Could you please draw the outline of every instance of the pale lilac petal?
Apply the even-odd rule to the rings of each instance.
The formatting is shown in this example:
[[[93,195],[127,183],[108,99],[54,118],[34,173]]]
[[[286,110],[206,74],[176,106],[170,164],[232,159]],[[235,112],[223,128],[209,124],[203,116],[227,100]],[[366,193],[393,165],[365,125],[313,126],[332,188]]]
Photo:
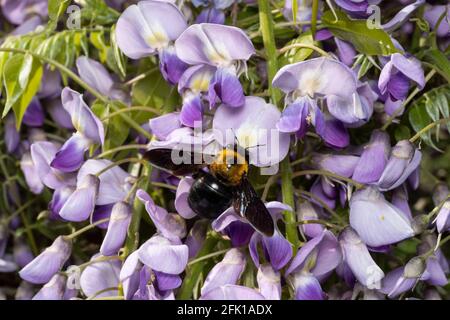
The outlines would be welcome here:
[[[268,300],[281,300],[281,290],[282,292],[281,284],[281,280],[280,273],[276,271],[269,264],[265,264],[259,266],[257,274],[257,281],[260,293]]]
[[[298,221],[316,220],[320,219],[314,207],[311,203],[307,201],[303,201],[298,205],[297,209],[297,213]],[[319,236],[324,231],[324,226],[320,224],[308,223],[309,224],[299,225],[299,229],[303,231],[306,236],[313,238]]]
[[[280,231],[276,229],[274,235],[271,237],[262,236],[262,242],[264,247],[268,255],[271,264],[275,270],[279,270],[285,266],[289,262],[292,257],[293,253],[292,246],[288,240],[284,238]]]
[[[39,255],[23,268],[19,273],[20,277],[28,282],[40,284],[49,282],[53,275],[61,269],[71,254],[72,245],[71,240],[67,240],[62,236],[58,236],[51,246],[47,248]]]
[[[148,193],[141,189],[138,190],[136,195],[139,200],[144,203],[146,210],[153,222],[158,231],[165,237],[169,239],[181,239],[185,237],[187,232],[186,229],[186,225],[184,219],[180,216],[176,214],[171,214],[165,209],[156,205]]]
[[[355,192],[352,197],[350,203],[350,223],[364,242],[371,247],[378,247],[398,242],[405,239],[412,237],[414,233],[411,223],[400,210],[385,200],[384,196],[377,190],[372,187]]]
[[[164,292],[168,290],[172,290],[177,288],[181,286],[182,282],[181,276],[177,275],[165,274],[165,273],[154,271],[155,274],[157,287],[158,291]]]
[[[106,68],[100,63],[96,61],[85,56],[81,56],[77,58],[76,63],[77,69],[80,76],[85,82],[102,94],[109,97],[112,87],[113,89],[114,82]]]
[[[181,128],[180,115],[178,112],[172,112],[150,119],[149,124],[150,128],[152,132],[157,138],[161,140],[165,140],[169,134],[175,130]]]
[[[423,89],[425,85],[424,71],[423,70],[420,61],[413,57],[408,58],[403,55],[399,53],[394,53],[391,57],[392,63],[396,69],[408,78],[415,82],[420,87],[418,88]]]
[[[335,95],[346,99],[356,92],[357,86],[356,78],[353,72],[346,66],[338,61],[327,58],[317,58],[285,66],[278,71],[273,81],[273,86],[279,88],[286,93],[297,91],[302,96],[309,96],[311,97]],[[334,81],[339,78],[341,81]]]
[[[353,174],[352,179],[363,184],[368,184],[376,182],[381,176],[389,159],[390,149],[391,149],[389,136],[387,133],[380,131],[374,131],[369,142],[365,147]]]
[[[39,127],[43,125],[45,116],[42,106],[39,100],[36,97],[32,99],[32,100],[26,109],[22,120],[25,125],[32,127]]]
[[[314,163],[319,169],[329,171],[336,174],[346,177],[350,177],[353,175],[355,168],[359,161],[359,157],[351,155],[324,154],[314,154],[313,159]]]
[[[62,90],[61,99],[64,109],[70,114],[73,126],[76,130],[84,135],[88,139],[95,143],[102,144],[103,146],[105,136],[103,124],[94,114],[84,101],[83,99],[83,95],[67,87]]]
[[[309,105],[313,102],[308,98],[303,98],[287,106],[283,111],[280,119],[277,124],[277,128],[282,132],[291,133],[297,133],[297,137],[301,138],[305,135],[308,128],[308,124],[307,119],[309,112]]]
[[[206,294],[201,296],[199,300],[265,300],[265,297],[255,290],[244,286],[234,285],[224,285],[226,286],[219,287],[213,290],[208,291]]]
[[[22,155],[20,162],[20,167],[23,173],[25,180],[30,191],[35,194],[39,194],[44,190],[44,186],[41,180],[34,164],[32,160],[30,152],[27,152]]]
[[[228,251],[225,255],[222,261],[215,265],[208,274],[201,289],[201,294],[204,295],[209,291],[227,284],[231,284],[233,285],[237,283],[245,268],[246,262],[245,255],[238,249],[233,248]]]
[[[182,33],[175,43],[177,54],[182,60],[191,65],[202,64],[207,64],[217,66],[225,66],[237,60],[248,60],[255,52],[253,45],[247,35],[240,29],[236,27],[205,23],[191,25],[187,30]]]
[[[96,205],[104,205],[118,202],[124,200],[127,196],[131,187],[130,175],[118,166],[114,166],[99,176],[100,183]],[[99,172],[112,164],[112,162],[108,160],[102,160],[88,159],[83,165],[78,172],[77,179],[78,182],[82,181],[84,177],[90,174],[97,175]]]
[[[139,260],[138,251],[135,251],[129,255],[124,262],[120,271],[119,278],[122,283],[124,294],[125,300],[130,300],[135,294],[139,287],[140,269],[142,268],[142,264]]]
[[[119,260],[111,260],[109,261],[101,261],[92,263],[82,271],[80,279],[80,285],[83,292],[87,297],[91,297],[95,296],[97,298],[112,296],[117,296],[118,294],[119,276],[121,264]],[[91,262],[101,258],[101,255],[97,254],[92,257]]]
[[[408,21],[408,19],[412,13],[424,4],[427,2],[424,0],[417,0],[417,1],[404,7],[398,12],[396,14],[390,21],[386,23],[381,26],[385,31],[390,32],[394,31],[396,29]]]
[[[175,202],[174,204],[177,211],[182,217],[186,219],[190,219],[196,216],[196,213],[192,211],[188,203],[188,198],[189,192],[194,181],[194,179],[190,177],[183,177],[179,183],[177,189]]]
[[[363,285],[371,289],[380,288],[380,282],[384,275],[383,271],[378,266],[372,258],[366,246],[355,231],[348,227],[339,236],[339,242],[343,253],[343,257],[345,262],[351,270],[358,281]]]
[[[123,245],[127,236],[128,229],[131,219],[132,213],[132,209],[130,205],[124,202],[118,202],[113,206],[109,222],[107,231],[100,248],[100,253],[105,256],[116,255],[120,249]]]
[[[32,159],[35,166],[40,179],[44,185],[52,189],[57,189],[62,187],[71,185],[75,185],[75,178],[74,174],[70,173],[65,173],[55,169],[50,166],[50,164],[54,158],[58,150],[58,146],[53,143],[45,141],[40,141],[32,144],[30,148],[31,154]]]
[[[154,270],[170,274],[179,274],[184,271],[187,264],[189,251],[187,245],[177,244],[173,244],[167,239],[159,235],[155,235],[143,244],[139,250],[139,257],[142,262]]]
[[[417,278],[407,278],[403,277],[404,267],[399,268],[395,269],[387,274],[383,280],[381,289],[380,291],[388,295],[389,298],[394,298],[403,293],[408,291],[412,289],[417,281]]]
[[[202,125],[204,107],[203,102],[200,96],[196,95],[191,95],[184,98],[182,107],[180,115],[180,122],[184,125],[188,127],[201,127]]]
[[[173,85],[177,84],[179,80],[188,67],[186,63],[179,59],[179,58],[176,54],[175,49],[172,45],[161,50],[160,49],[159,58],[160,69],[163,76],[166,81]]]
[[[74,128],[71,119],[70,115],[63,107],[60,99],[55,99],[47,103],[47,110],[53,120],[57,124],[63,128],[71,130],[75,129]]]
[[[16,127],[16,124],[14,115],[10,114],[8,114],[5,119],[4,122],[4,139],[8,153],[12,153],[16,150],[19,145],[20,141],[20,134]]]
[[[64,204],[58,214],[64,219],[70,221],[80,222],[86,220],[90,217],[94,210],[99,188],[99,178],[93,175],[86,175],[83,179],[79,184],[74,192],[69,196],[67,200]]]
[[[65,291],[66,283],[66,277],[62,275],[56,274],[52,278],[49,282],[42,287],[32,299],[33,300],[63,300]]]
[[[137,59],[154,54],[156,50],[166,47],[170,41],[174,41],[187,27],[185,19],[183,15],[176,6],[170,3],[161,1],[142,1],[135,5],[129,6],[122,14],[117,22],[116,35],[118,45],[125,55],[133,59]]]
[[[203,9],[197,17],[195,21],[197,23],[207,23],[224,24],[225,20],[225,16],[224,12],[215,8],[212,7],[210,8]]]
[[[357,53],[353,46],[349,43],[341,40],[337,38],[334,38],[335,42],[337,46],[339,59],[341,61],[346,65],[350,67],[353,65],[354,61],[353,61]]]

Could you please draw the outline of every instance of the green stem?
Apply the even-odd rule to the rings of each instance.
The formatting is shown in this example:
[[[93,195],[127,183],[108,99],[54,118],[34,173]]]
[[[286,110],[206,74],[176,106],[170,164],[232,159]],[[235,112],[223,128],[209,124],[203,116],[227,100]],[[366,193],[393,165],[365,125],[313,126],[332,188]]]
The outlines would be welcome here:
[[[143,149],[147,149],[148,147],[148,145],[142,144],[127,144],[129,145],[125,145],[114,148],[106,151],[96,156],[95,158],[98,159],[102,158],[108,155],[113,154],[120,151],[126,150]]]
[[[94,228],[99,225],[109,221],[111,219],[109,218],[106,218],[99,220],[94,223],[88,225],[64,237],[67,239],[73,240],[73,239],[90,230]]]
[[[318,47],[313,45],[307,44],[294,43],[294,44],[289,45],[282,48],[278,50],[279,55],[280,55],[292,49],[299,48],[305,48],[313,50],[317,52],[323,56],[329,58],[330,56],[327,52]]]
[[[71,78],[83,88],[88,91],[96,98],[112,106],[110,107],[115,111],[121,110],[114,102],[110,100],[94,89],[81,79],[81,78],[68,68],[55,60],[46,57],[31,51],[22,49],[14,48],[0,48],[0,52],[8,52],[22,54],[28,54],[46,63],[50,64],[54,66]],[[151,134],[144,129],[130,117],[125,114],[120,114],[123,120],[128,124],[134,129],[149,139],[152,138]]]
[[[351,184],[357,189],[361,189],[365,186],[364,185],[353,180],[349,178],[335,174],[329,171],[323,170],[305,170],[301,171],[298,171],[293,173],[292,178],[296,178],[297,177],[307,175],[320,175],[325,176],[346,182]]]
[[[446,118],[433,122],[426,126],[415,134],[412,138],[409,139],[410,142],[413,143],[417,140],[424,134],[435,127],[441,124],[446,124],[444,123],[450,122],[450,118]]]
[[[206,260],[203,260],[189,267],[188,269],[182,285],[179,291],[177,299],[182,300],[186,300],[191,299],[193,294],[193,290],[207,262]],[[218,239],[214,237],[210,237],[205,240],[202,248],[197,256],[197,260],[211,253],[216,245],[218,241]]]
[[[269,1],[265,0],[258,0],[260,24],[260,27],[267,58],[268,82],[268,89],[271,94],[272,102],[276,105],[281,98],[281,92],[272,86],[272,81],[278,70],[277,51],[274,34],[274,30],[273,21],[270,8]],[[293,246],[295,252],[300,243],[296,224],[294,194],[292,182],[292,169],[291,169],[289,157],[286,157],[281,163],[282,193],[283,202],[291,207],[294,211],[286,211],[283,213],[286,224],[286,236],[288,240]]]
[[[100,120],[104,121],[109,119],[113,117],[124,113],[140,111],[156,114],[154,115],[160,115],[161,113],[160,111],[154,108],[145,106],[130,106],[132,107],[123,108],[111,113]]]
[[[21,219],[26,231],[27,236],[29,243],[30,246],[33,253],[33,254],[37,256],[39,253],[39,252],[34,236],[27,217],[23,209],[20,212]]]
[[[143,203],[137,199],[135,199],[132,218],[131,219],[130,225],[128,229],[128,233],[127,238],[125,244],[123,256],[125,258],[137,249],[139,245],[139,231],[142,214],[145,209],[144,203]],[[150,177],[151,173],[152,167],[146,163],[142,171],[142,176]],[[144,184],[142,187],[145,191],[148,187],[150,179],[146,179]]]
[[[268,82],[269,92],[271,93],[272,101],[275,105],[281,98],[281,93],[279,90],[272,87],[272,81],[274,77],[278,70],[277,53],[277,49],[275,43],[273,21],[270,8],[269,1],[265,0],[258,0],[259,11],[260,27],[266,54],[267,58],[267,62]]]
[[[288,156],[281,162],[282,198],[283,202],[291,207],[293,211],[283,211],[284,220],[286,224],[286,237],[289,242],[293,245],[294,255],[300,244],[296,222],[295,204],[294,193],[292,170]]]

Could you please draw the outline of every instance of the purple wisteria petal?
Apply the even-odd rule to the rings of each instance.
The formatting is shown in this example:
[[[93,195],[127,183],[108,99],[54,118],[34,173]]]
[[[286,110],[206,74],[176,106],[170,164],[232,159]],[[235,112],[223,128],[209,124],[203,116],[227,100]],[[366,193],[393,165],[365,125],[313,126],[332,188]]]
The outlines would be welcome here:
[[[8,114],[5,119],[4,122],[4,140],[6,143],[6,148],[8,152],[8,153],[12,153],[16,150],[19,145],[20,141],[20,134],[16,127],[16,124],[14,115],[10,114]]]
[[[352,176],[357,165],[359,161],[359,157],[351,155],[326,154],[320,154],[316,153],[313,157],[313,162],[319,169],[329,171],[336,174],[346,177],[350,177]]]
[[[319,281],[310,273],[301,272],[294,275],[292,282],[295,289],[295,300],[325,300],[325,295],[322,289]]]
[[[100,253],[105,256],[109,256],[117,254],[120,249],[123,245],[126,238],[128,229],[131,219],[132,214],[132,210],[131,206],[127,203],[123,202],[118,202],[113,206],[109,222],[107,231],[100,248]]]
[[[413,57],[407,57],[399,53],[394,53],[391,57],[391,61],[394,67],[400,72],[408,78],[413,81],[418,85],[419,89],[423,89],[425,85],[424,71],[423,70],[420,61]]]
[[[53,220],[59,218],[59,213],[61,209],[75,190],[75,186],[65,186],[55,190],[53,194],[52,199],[49,204],[50,216]]]
[[[63,300],[65,291],[66,281],[66,277],[62,275],[56,274],[52,278],[48,283],[44,285],[32,299],[33,300]]]
[[[204,106],[201,97],[197,95],[191,95],[184,98],[182,107],[179,119],[183,125],[194,128],[195,127],[201,127],[202,125]]]
[[[62,90],[61,99],[64,109],[70,114],[73,126],[76,130],[94,143],[103,144],[104,142],[104,128],[102,123],[94,114],[83,99],[83,95],[67,87]]]
[[[91,141],[87,139],[81,134],[75,133],[68,139],[57,153],[51,163],[51,167],[59,170],[63,172],[74,172],[80,168],[84,161],[84,155],[91,145]]]
[[[118,166],[113,166],[105,172],[99,175],[100,182],[97,201],[96,200],[96,205],[104,205],[118,202],[124,200],[128,194],[132,184],[131,178],[129,174]],[[77,180],[79,184],[88,174],[97,175],[99,172],[107,167],[112,165],[112,162],[108,160],[102,160],[88,159],[78,171]]]
[[[124,262],[120,271],[119,278],[123,286],[124,296],[126,300],[131,300],[134,295],[139,287],[140,275],[140,271],[143,265],[139,260],[138,254],[139,255],[138,251],[135,251],[129,255]]]
[[[88,84],[93,88],[102,94],[106,96],[110,96],[110,92],[113,87],[114,82],[109,73],[104,66],[100,63],[96,61],[85,56],[81,56],[76,59],[76,64],[79,76]]]
[[[70,115],[63,107],[60,99],[55,99],[53,100],[48,102],[47,105],[47,110],[49,113],[52,119],[55,123],[63,128],[71,130],[75,129],[74,128],[71,119]]]
[[[435,221],[437,229],[439,233],[442,233],[450,229],[450,200],[446,201],[445,202],[439,211]]]
[[[382,131],[374,131],[371,136],[369,143],[365,146],[357,165],[353,174],[352,179],[361,183],[366,184],[377,182],[384,170],[388,160],[391,148],[390,143],[389,135]]]
[[[202,247],[206,237],[207,228],[209,223],[207,220],[200,220],[195,222],[193,226],[190,230],[185,242],[189,249],[189,259],[196,257],[198,253]]]
[[[33,161],[32,160],[30,152],[27,152],[22,155],[20,162],[20,167],[23,173],[27,185],[32,193],[36,194],[40,194],[43,190],[44,186],[40,178]]]
[[[408,220],[412,221],[413,219],[411,211],[408,200],[408,191],[405,185],[403,185],[398,188],[394,190],[391,201],[394,206],[401,210],[401,211],[405,216]]]
[[[93,297],[98,298],[112,296],[117,296],[118,294],[119,276],[121,264],[119,260],[99,261],[95,261],[101,259],[102,255],[96,254],[91,259],[91,264],[89,265],[82,271],[80,279],[80,285],[83,292],[87,297]]]
[[[32,127],[39,127],[43,125],[45,116],[42,106],[39,100],[36,97],[32,99],[32,100],[26,109],[22,120],[25,125]]]
[[[208,94],[208,98],[211,107],[217,103],[221,102],[226,105],[232,107],[241,107],[245,103],[245,99],[243,89],[241,84],[233,68],[218,68],[216,72],[210,82],[209,90]]]
[[[172,45],[161,50],[159,56],[160,69],[163,76],[166,81],[173,85],[178,83],[179,80],[188,67],[188,65],[179,58],[176,54],[175,49]]]
[[[315,208],[310,202],[304,201],[299,204],[297,208],[297,213],[298,221],[318,220],[319,217]],[[324,226],[320,224],[310,223],[298,226],[300,230],[302,230],[305,235],[312,238],[319,236],[324,231]]]
[[[407,140],[401,140],[392,148],[390,157],[382,174],[377,184],[381,191],[391,190],[401,185],[418,167],[420,163],[422,155],[420,151],[416,149],[412,143]]]
[[[330,185],[330,181],[324,178],[318,177],[311,187],[310,192],[316,197],[311,197],[311,201],[317,205],[322,206],[321,201],[330,208],[333,209],[336,207],[336,189]]]
[[[156,286],[158,290],[159,291],[164,292],[166,291],[175,289],[181,286],[182,282],[181,276],[177,275],[166,274],[164,273],[155,271],[154,273],[156,278]]]
[[[142,262],[153,269],[153,270],[170,274],[179,274],[184,271],[187,264],[189,251],[187,246],[182,244],[174,244],[169,240],[159,235],[155,235],[141,246],[139,250],[139,257]]]
[[[170,42],[176,40],[187,27],[186,19],[176,6],[171,3],[160,1],[141,1],[136,5],[131,5],[122,13],[117,23],[116,32],[117,43],[119,47],[125,55],[133,59],[137,59],[154,54],[158,50],[162,49],[168,46]]]
[[[152,220],[159,233],[168,239],[172,239],[177,240],[184,238],[186,235],[186,225],[184,219],[180,216],[176,214],[171,214],[165,209],[156,205],[148,193],[141,189],[138,190],[136,195],[139,200],[145,204],[145,208],[147,212]]]
[[[282,292],[281,284],[281,280],[280,273],[276,271],[268,264],[263,264],[259,266],[257,274],[257,281],[260,293],[268,300],[281,300],[281,290]]]
[[[197,17],[195,21],[197,24],[202,23],[224,24],[225,20],[225,16],[224,12],[215,8],[205,8],[207,9],[203,9]]]
[[[71,254],[72,245],[71,241],[59,235],[55,240],[51,246],[47,248],[39,255],[23,268],[19,273],[20,277],[28,282],[40,284],[49,282],[53,275],[61,269]]]
[[[150,119],[149,126],[152,132],[158,139],[162,140],[166,139],[169,134],[176,129],[179,129],[181,126],[180,117],[180,113],[176,112],[172,112]]]
[[[424,0],[417,0],[417,1],[404,7],[398,12],[396,14],[390,21],[382,25],[382,27],[385,31],[390,32],[394,31],[396,29],[405,23],[406,23],[410,15],[416,10],[424,4],[427,2]]]
[[[43,80],[41,83],[41,86],[37,95],[39,99],[48,98],[56,98],[60,95],[62,90],[61,81],[61,77],[60,73],[56,70],[52,70],[48,67],[44,69]]]
[[[65,173],[51,167],[50,164],[54,158],[58,150],[58,146],[53,143],[45,141],[40,141],[32,144],[30,148],[31,154],[32,159],[35,167],[40,179],[44,185],[52,189],[58,189],[65,186],[75,185],[75,176],[71,173]]]
[[[199,300],[265,300],[265,297],[257,291],[253,289],[244,286],[234,285],[226,285],[219,287],[209,291],[206,294],[201,296]]]
[[[177,211],[182,217],[186,219],[190,219],[196,216],[195,212],[193,212],[189,205],[187,200],[188,198],[189,192],[194,181],[194,179],[190,177],[185,177],[181,179],[181,180],[177,188],[175,203],[174,204]]]
[[[15,262],[18,266],[18,267],[22,268],[32,261],[34,258],[34,256],[30,248],[24,241],[19,238],[14,241],[13,253],[13,257]]]
[[[69,196],[67,200],[59,211],[59,215],[65,220],[78,222],[86,220],[91,216],[94,210],[97,196],[99,189],[99,178],[93,175],[86,175],[83,179],[77,186],[76,190]]]
[[[279,163],[287,154],[289,148],[290,138],[288,134],[280,132],[276,129],[276,125],[281,115],[279,111],[274,105],[266,103],[263,98],[255,97],[246,97],[244,106],[238,109],[226,106],[222,106],[216,111],[213,121],[213,128],[216,139],[222,146],[233,145],[235,142],[235,138],[239,141],[240,146],[244,148],[249,147],[253,147],[248,150],[251,163],[259,167],[267,166]],[[230,130],[234,132],[236,136],[230,135]]]
[[[38,28],[42,26],[43,22],[43,19],[39,16],[32,16],[25,21],[20,25],[9,33],[9,35],[15,36],[19,36],[27,34],[32,32],[37,31]]]
[[[429,23],[431,28],[434,30],[440,17],[448,8],[448,6],[442,5],[436,5],[432,6],[428,6],[425,11],[424,14],[424,19]],[[448,18],[448,10],[447,12],[447,18],[444,18],[439,26],[437,30],[437,35],[440,37],[444,37],[448,36],[450,32],[450,28]]]
[[[334,95],[327,97],[328,110],[332,116],[341,121],[348,127],[359,127],[368,121],[371,117],[373,113],[374,102],[376,101],[378,97],[374,91],[370,87],[367,83],[358,85],[357,92],[350,97],[344,99]]]
[[[399,295],[412,289],[417,282],[417,278],[407,278],[403,277],[404,271],[404,267],[400,267],[388,273],[385,277],[382,282],[382,286],[380,291],[388,295],[389,298],[393,298]]]
[[[447,276],[438,259],[436,256],[431,256],[427,259],[426,264],[426,269],[424,273],[420,279],[425,280],[432,285],[439,286],[444,286],[448,284]]]
[[[358,281],[363,285],[371,289],[379,289],[381,285],[380,282],[385,275],[372,258],[366,246],[355,231],[348,226],[339,236],[339,241],[342,251],[344,261],[351,270]]]
[[[239,247],[244,246],[248,244],[255,230],[250,224],[243,222],[239,221],[235,221],[230,223],[224,231],[230,239],[233,247]]]
[[[215,265],[208,274],[201,289],[201,295],[205,294],[209,291],[222,286],[229,284],[233,285],[237,283],[245,268],[246,262],[245,256],[239,249],[231,248],[225,255],[222,261]]]
[[[279,88],[286,93],[296,92],[301,96],[308,96],[312,98],[319,96],[324,96],[335,95],[345,99],[351,96],[356,92],[357,86],[356,78],[353,72],[346,66],[342,63],[328,58],[316,58],[305,61],[285,66],[278,71],[273,81],[273,86]],[[335,81],[335,79],[340,79],[340,81]]]
[[[20,25],[27,19],[28,15],[37,14],[42,15],[40,16],[45,17],[48,13],[47,1],[43,0],[28,0],[24,1],[8,0],[2,0],[1,5],[2,11],[5,17],[12,23],[16,25]]]
[[[333,147],[340,148],[348,147],[350,140],[349,134],[347,130],[344,126],[342,122],[332,117],[325,115],[317,108],[315,115],[315,120],[314,124],[316,129],[317,134],[319,134],[327,144]]]
[[[301,138],[305,135],[308,128],[308,122],[307,118],[309,114],[310,105],[315,104],[313,100],[308,97],[305,97],[287,106],[283,111],[280,119],[277,124],[277,128],[282,132],[291,133],[295,132],[298,138]]]
[[[320,235],[312,239],[302,246],[286,271],[286,276],[292,273],[297,273],[300,271],[305,270],[312,273],[317,279],[326,276],[340,264],[342,260],[342,255],[336,237],[329,231],[325,229]]]
[[[182,94],[189,91],[195,94],[198,94],[202,92],[207,93],[211,80],[216,72],[217,68],[212,66],[206,65],[196,65],[188,68],[183,74],[178,83],[178,91]]]
[[[356,56],[357,53],[354,47],[349,43],[345,41],[335,38],[335,42],[337,46],[339,59],[341,61],[346,65],[350,67],[353,65],[354,61],[353,61]]]
[[[350,223],[364,242],[371,247],[378,247],[395,243],[414,236],[414,231],[410,222],[400,210],[385,200],[384,196],[376,189],[372,187],[355,192],[352,197],[350,203]]]
[[[235,61],[243,60],[244,61],[248,60],[255,52],[252,42],[242,30],[236,27],[207,23],[192,25],[182,33],[175,43],[177,54],[181,60],[192,65],[203,64],[207,64],[215,66],[228,66]]]

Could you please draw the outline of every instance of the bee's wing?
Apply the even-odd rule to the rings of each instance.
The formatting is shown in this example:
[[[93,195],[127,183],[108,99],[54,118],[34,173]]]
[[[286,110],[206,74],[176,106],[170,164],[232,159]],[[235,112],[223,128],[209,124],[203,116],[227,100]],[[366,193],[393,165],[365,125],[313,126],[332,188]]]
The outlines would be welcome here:
[[[196,160],[203,159],[202,155],[191,152],[186,151],[182,151],[180,158],[188,160],[188,161],[179,164],[175,163],[172,158],[172,154],[173,150],[168,148],[155,148],[147,151],[144,156],[152,165],[160,169],[166,170],[175,175],[179,175],[180,176],[195,173],[201,168],[205,166],[205,163],[196,164]]]
[[[234,205],[239,214],[248,220],[249,223],[258,231],[266,236],[271,237],[274,233],[274,228],[275,228],[273,219],[270,213],[246,177],[243,178],[235,197]]]

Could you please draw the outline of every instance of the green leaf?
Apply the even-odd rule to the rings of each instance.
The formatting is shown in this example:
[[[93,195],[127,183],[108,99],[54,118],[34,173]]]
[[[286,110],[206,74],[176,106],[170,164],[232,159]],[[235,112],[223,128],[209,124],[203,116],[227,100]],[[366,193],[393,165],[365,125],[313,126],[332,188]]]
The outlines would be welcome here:
[[[298,1],[296,0],[292,0],[292,11],[293,21],[297,21],[298,4]]]
[[[3,112],[3,118],[12,108],[15,114],[17,128],[20,128],[22,119],[25,112],[32,99],[39,89],[43,71],[41,63],[30,55],[13,55],[6,63],[3,73],[3,80],[6,91],[6,103]]]
[[[119,75],[122,77],[120,78],[125,78],[126,74],[126,59],[117,44],[116,35],[116,25],[114,25],[111,29],[110,36],[111,48],[110,52],[112,50],[113,63],[109,63],[112,59],[108,59],[108,64],[113,68],[111,69],[117,70]],[[109,53],[108,58],[111,56]]]
[[[55,21],[57,21],[59,18],[66,10],[71,1],[72,0],[48,0],[48,13],[50,20]]]
[[[162,76],[157,65],[146,60],[147,61],[142,61],[137,74],[142,74],[148,72],[145,78],[135,83],[132,88],[132,93],[133,105],[138,106],[149,106],[164,111],[164,113],[168,112],[172,112],[175,108],[181,104],[180,98],[175,87],[169,85]],[[139,123],[142,123],[150,119],[151,114],[147,112],[133,112],[132,115],[133,119]]]
[[[440,51],[436,49],[432,49],[427,51],[425,57],[426,60],[430,62],[439,73],[446,79],[449,84],[450,82],[450,63],[449,58],[448,58]]]
[[[441,119],[448,119],[450,113],[448,104],[450,99],[449,100],[450,85],[446,85],[431,90],[426,93],[415,102],[410,109],[409,116],[409,120],[414,131],[418,132],[425,127],[433,122],[437,122]],[[437,149],[431,138],[431,129],[421,136],[424,142]],[[447,121],[447,129],[450,133],[450,123]],[[439,126],[437,126],[436,137],[438,137],[439,130]]]
[[[292,48],[292,49],[284,53],[280,60],[280,66],[282,66],[306,60],[313,52],[313,49],[305,48]],[[316,45],[316,44],[310,31],[306,31],[308,32],[303,33],[297,38],[287,43],[286,46],[295,44],[299,44]]]
[[[384,30],[375,28],[373,29],[368,28],[366,20],[351,20],[346,14],[341,11],[336,11],[338,20],[336,21],[334,14],[330,11],[326,11],[322,16],[322,24],[326,27],[337,37],[353,44],[357,51],[370,55],[389,55],[398,52],[388,34]]]
[[[394,135],[395,135],[395,138],[397,141],[409,139],[412,136],[408,127],[404,125],[398,125],[396,128]]]

